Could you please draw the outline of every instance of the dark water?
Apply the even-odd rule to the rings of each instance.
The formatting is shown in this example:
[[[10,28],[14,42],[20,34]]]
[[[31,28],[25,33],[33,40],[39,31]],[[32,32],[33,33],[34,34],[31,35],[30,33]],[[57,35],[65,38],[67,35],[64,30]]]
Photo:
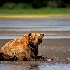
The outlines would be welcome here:
[[[35,21],[31,20],[33,21],[30,20],[26,21],[28,20],[22,21],[17,21],[19,20],[15,21],[5,21],[1,20],[3,21],[0,20],[0,31],[6,31],[4,32],[8,31],[12,32],[10,31],[20,31],[18,32],[23,31],[30,31],[28,32],[33,31],[43,31],[41,32],[46,31],[70,31],[70,21],[64,21],[66,20],[62,21],[49,20],[41,21]],[[33,61],[25,62],[2,62],[4,61],[0,62],[0,70],[70,70],[70,63],[66,64],[68,63],[62,63],[64,62],[57,63],[59,62],[55,63],[54,61],[52,62],[31,62]],[[44,39],[55,39],[68,38],[69,40],[70,36],[63,35],[61,36],[55,35],[57,36],[45,36]],[[22,36],[17,36],[19,35],[15,36],[10,35],[4,36],[5,35],[1,36],[0,35],[0,39],[8,39],[19,38]]]

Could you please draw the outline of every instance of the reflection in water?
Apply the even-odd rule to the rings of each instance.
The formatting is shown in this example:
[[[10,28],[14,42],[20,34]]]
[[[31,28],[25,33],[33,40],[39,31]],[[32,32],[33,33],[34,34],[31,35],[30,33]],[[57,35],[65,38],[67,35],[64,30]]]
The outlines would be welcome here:
[[[0,66],[0,70],[70,70],[70,64],[66,64],[58,63],[53,63],[55,64],[43,62],[42,63],[40,62],[33,62],[29,61],[31,62],[14,62],[16,63],[12,62],[8,63],[9,62],[5,63],[1,63]]]

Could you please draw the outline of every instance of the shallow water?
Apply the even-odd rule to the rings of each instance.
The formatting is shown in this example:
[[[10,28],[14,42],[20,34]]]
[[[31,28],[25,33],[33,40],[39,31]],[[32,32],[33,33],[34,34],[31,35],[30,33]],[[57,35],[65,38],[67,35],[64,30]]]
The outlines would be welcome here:
[[[0,66],[0,70],[70,70],[70,64],[57,63],[53,63],[41,62],[1,62]]]
[[[44,36],[43,40],[44,39],[70,39],[70,36]],[[1,37],[0,35],[0,39],[17,39],[23,37],[21,36],[13,36],[9,35],[5,36],[2,35]]]
[[[31,21],[0,21],[0,26],[0,30],[4,30],[2,29],[1,28],[4,27],[2,28],[7,27],[6,30],[8,30],[7,28],[9,27],[9,30],[14,30],[17,31],[17,30],[20,31],[70,31],[70,22],[66,21],[68,22],[61,21],[57,22],[53,20],[54,21],[49,20],[47,21],[33,21],[35,22]],[[12,28],[11,29],[11,27],[12,27]]]

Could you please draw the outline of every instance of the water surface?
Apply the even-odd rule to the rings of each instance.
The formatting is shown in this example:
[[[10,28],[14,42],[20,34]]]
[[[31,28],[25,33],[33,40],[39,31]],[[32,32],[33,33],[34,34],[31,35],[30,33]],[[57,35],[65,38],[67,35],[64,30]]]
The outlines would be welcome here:
[[[70,70],[70,64],[66,64],[58,63],[60,64],[56,63],[52,64],[54,63],[49,64],[51,63],[41,62],[30,62],[32,63],[28,62],[4,62],[6,63],[1,63],[0,66],[0,70]]]
[[[38,21],[33,21],[35,22],[31,21],[0,21],[0,30],[4,30],[3,29],[1,29],[5,27],[6,29],[7,31],[8,27],[9,27],[9,30],[13,30],[26,31],[70,31],[70,22],[66,22],[62,21],[57,22],[53,20],[54,21],[49,20],[47,21],[40,21],[42,22]],[[7,28],[6,28],[6,27],[7,27]]]
[[[70,36],[44,36],[43,40],[44,39],[70,39]],[[2,35],[1,37],[0,35],[0,39],[17,39],[23,37],[21,36],[13,36],[9,35],[5,36]]]

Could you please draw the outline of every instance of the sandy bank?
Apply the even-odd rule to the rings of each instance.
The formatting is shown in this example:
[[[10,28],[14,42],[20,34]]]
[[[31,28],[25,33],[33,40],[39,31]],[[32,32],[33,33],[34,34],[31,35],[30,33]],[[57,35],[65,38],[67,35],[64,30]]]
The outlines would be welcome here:
[[[49,14],[47,15],[0,15],[0,18],[45,18],[58,17],[63,17],[70,16],[70,14],[50,14],[52,15]]]

